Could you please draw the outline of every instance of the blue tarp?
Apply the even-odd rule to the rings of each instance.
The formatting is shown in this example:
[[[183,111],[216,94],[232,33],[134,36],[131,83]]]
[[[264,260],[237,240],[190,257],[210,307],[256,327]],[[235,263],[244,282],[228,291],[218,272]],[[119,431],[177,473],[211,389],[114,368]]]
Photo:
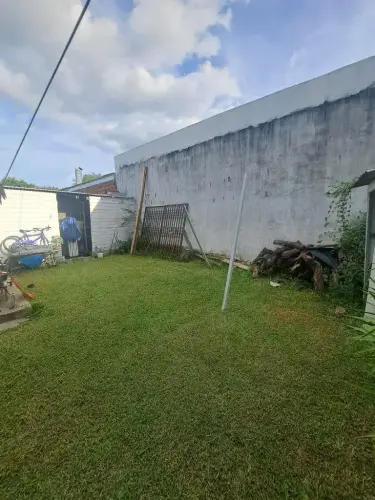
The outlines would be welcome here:
[[[26,256],[19,259],[19,263],[20,263],[26,267],[31,268],[35,268],[41,266],[41,265],[43,261],[43,256],[41,255],[36,255],[34,256]]]

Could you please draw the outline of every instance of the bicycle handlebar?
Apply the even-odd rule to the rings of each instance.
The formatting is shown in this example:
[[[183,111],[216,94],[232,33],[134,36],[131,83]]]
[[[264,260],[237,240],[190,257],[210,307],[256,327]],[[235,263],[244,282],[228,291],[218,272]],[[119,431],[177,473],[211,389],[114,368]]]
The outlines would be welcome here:
[[[20,229],[21,234],[22,233],[26,233],[30,232],[35,231],[43,232],[51,229],[51,227],[49,226],[47,226],[43,228],[33,228],[28,230],[24,230]]]

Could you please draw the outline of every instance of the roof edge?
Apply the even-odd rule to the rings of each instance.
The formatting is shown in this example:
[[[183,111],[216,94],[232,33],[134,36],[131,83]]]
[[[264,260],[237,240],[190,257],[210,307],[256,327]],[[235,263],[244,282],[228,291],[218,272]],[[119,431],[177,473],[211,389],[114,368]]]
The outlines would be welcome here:
[[[14,186],[8,186],[4,185],[5,190],[11,190],[20,191],[35,192],[48,193],[66,195],[70,196],[79,195],[83,195],[88,197],[90,196],[95,197],[110,198],[114,198],[133,199],[120,193],[106,194],[97,194],[81,192],[76,191],[72,192],[60,190],[47,189],[39,188],[29,188]]]
[[[375,169],[371,169],[373,170],[368,170],[363,173],[354,183],[352,187],[353,188],[361,187],[369,184],[373,181],[375,180]]]
[[[115,172],[111,172],[113,173],[105,174],[95,179],[78,184],[62,188],[60,191],[65,191],[78,187],[87,187],[94,186],[101,183],[104,179],[113,177],[115,180]]]
[[[356,94],[375,85],[375,56],[371,56],[323,75],[278,91],[250,102],[218,114],[119,154],[114,157],[115,165],[118,168],[157,157],[176,151],[180,151],[201,143],[253,126],[257,126],[309,108],[317,107],[327,102],[333,102]]]

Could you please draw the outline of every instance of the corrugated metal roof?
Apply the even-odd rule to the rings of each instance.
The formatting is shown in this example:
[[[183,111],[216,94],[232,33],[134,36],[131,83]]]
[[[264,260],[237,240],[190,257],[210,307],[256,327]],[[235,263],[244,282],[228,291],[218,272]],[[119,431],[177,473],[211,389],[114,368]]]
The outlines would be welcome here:
[[[7,190],[31,191],[38,192],[53,193],[72,196],[79,195],[99,197],[108,198],[129,198],[117,193],[109,194],[95,194],[80,192],[72,192],[59,190],[39,188],[30,188],[11,186],[3,186]]]
[[[353,188],[364,186],[369,184],[373,181],[375,180],[375,169],[371,170],[368,170],[363,173],[356,181],[353,185]]]
[[[115,173],[113,172],[114,173],[105,174],[95,179],[81,183],[78,185],[76,184],[72,186],[66,187],[61,189],[61,191],[66,191],[80,187],[88,187],[100,184],[106,182],[113,179],[115,182]]]

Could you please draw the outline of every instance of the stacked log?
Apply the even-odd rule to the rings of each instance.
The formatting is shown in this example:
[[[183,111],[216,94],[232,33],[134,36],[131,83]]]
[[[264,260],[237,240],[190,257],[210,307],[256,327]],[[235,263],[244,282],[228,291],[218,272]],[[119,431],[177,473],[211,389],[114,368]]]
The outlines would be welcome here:
[[[338,266],[336,250],[333,245],[305,245],[300,241],[296,241],[274,240],[273,244],[278,247],[273,250],[264,247],[252,263],[252,272],[254,277],[262,275],[281,274],[279,273],[287,272],[294,276],[305,274],[313,281],[315,290],[322,291],[324,287],[324,269],[331,270]]]

